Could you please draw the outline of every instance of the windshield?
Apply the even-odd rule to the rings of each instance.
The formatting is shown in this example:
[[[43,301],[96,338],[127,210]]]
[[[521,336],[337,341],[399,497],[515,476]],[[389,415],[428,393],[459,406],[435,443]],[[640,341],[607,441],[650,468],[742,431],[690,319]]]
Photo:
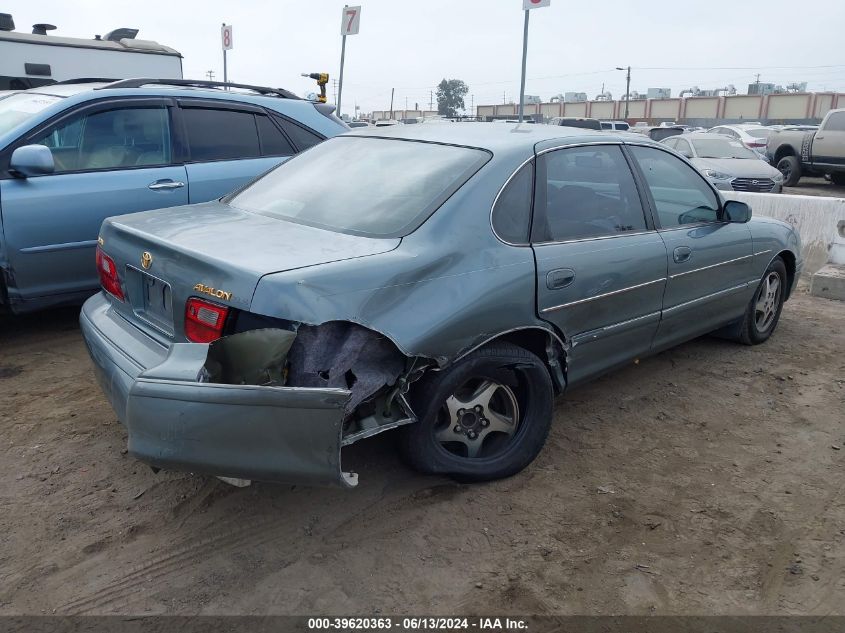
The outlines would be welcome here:
[[[228,200],[233,207],[281,219],[341,232],[376,237],[401,237],[413,231],[489,159],[489,153],[481,150],[430,143],[367,137],[335,137],[286,162]]]
[[[61,100],[61,97],[29,93],[17,93],[0,100],[0,137],[51,105]]]
[[[727,139],[699,139],[691,141],[699,158],[726,159],[759,159],[758,155],[754,152],[746,148],[738,141],[734,141]]]
[[[768,128],[764,128],[746,128],[745,132],[751,136],[757,138],[768,138],[772,132],[772,130]]]

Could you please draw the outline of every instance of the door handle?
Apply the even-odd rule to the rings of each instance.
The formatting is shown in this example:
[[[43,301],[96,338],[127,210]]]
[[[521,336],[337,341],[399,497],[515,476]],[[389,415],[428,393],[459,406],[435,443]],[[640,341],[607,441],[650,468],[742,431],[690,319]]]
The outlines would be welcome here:
[[[186,183],[179,181],[174,181],[170,179],[162,179],[154,182],[148,185],[148,188],[155,191],[160,190],[167,190],[179,188],[184,187]]]
[[[558,269],[552,270],[547,274],[546,283],[548,289],[560,289],[568,286],[575,280],[575,271],[568,268]]]
[[[675,248],[673,252],[673,259],[675,263],[683,263],[689,261],[691,258],[691,248],[686,246],[680,246]]]

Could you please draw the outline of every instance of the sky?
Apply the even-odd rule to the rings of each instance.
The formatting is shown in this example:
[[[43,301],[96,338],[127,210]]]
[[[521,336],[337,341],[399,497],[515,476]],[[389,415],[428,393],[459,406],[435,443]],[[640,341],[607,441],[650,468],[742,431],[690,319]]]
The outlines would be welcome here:
[[[845,90],[845,52],[841,40],[845,22],[845,0],[815,0],[805,13],[791,0],[551,0],[551,7],[531,11],[526,93],[547,98],[568,91],[586,92],[591,99],[604,88],[618,98],[625,93],[625,73],[614,68],[632,66],[631,91],[645,92],[650,87],[672,88],[673,97],[686,88],[714,89],[732,84],[743,94],[759,73],[760,81],[780,84],[807,81],[809,90]],[[59,27],[52,35],[87,38],[120,27],[140,28],[139,38],[155,40],[182,52],[185,78],[204,78],[210,69],[222,80],[221,22],[234,25],[234,49],[228,53],[229,81],[286,88],[301,95],[316,89],[315,81],[300,77],[303,72],[330,72],[329,100],[334,102],[332,81],[338,77],[341,47],[341,14],[345,3],[334,0],[60,0],[4,0],[0,11],[12,14],[18,30],[28,32],[34,23],[47,22]],[[390,108],[391,88],[395,88],[394,109],[426,107],[441,78],[462,79],[469,87],[466,106],[518,101],[523,29],[522,0],[351,0],[362,5],[360,33],[347,38],[343,101],[345,113],[357,104],[363,112]]]

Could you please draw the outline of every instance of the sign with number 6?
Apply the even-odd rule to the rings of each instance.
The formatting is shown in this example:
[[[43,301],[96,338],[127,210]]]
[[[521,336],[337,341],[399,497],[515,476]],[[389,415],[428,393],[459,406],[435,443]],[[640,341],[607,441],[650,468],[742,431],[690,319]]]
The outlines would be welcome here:
[[[341,34],[342,36],[359,34],[361,6],[347,6],[343,8],[342,15],[342,19]]]
[[[233,34],[232,25],[225,25],[221,27],[221,41],[223,50],[233,50],[233,40],[232,36]]]

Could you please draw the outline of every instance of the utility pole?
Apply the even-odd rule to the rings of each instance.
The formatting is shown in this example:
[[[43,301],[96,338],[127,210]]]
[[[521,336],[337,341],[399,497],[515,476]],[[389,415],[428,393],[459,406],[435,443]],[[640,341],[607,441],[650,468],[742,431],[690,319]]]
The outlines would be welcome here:
[[[626,84],[625,105],[625,114],[624,118],[627,119],[629,116],[630,85],[631,73],[631,66],[627,66],[627,69],[622,67],[616,67],[617,70],[627,70]]]
[[[523,121],[524,115],[524,102],[526,77],[527,49],[529,22],[529,9],[524,9],[524,24],[521,79],[518,121],[521,125]]]
[[[210,70],[205,73],[209,81],[213,81],[214,79],[214,74],[215,74],[213,70]]]
[[[332,80],[333,84],[333,100],[336,104],[337,102],[337,88],[338,82],[336,78]]]
[[[390,112],[390,119],[393,119],[393,114],[394,94],[395,88],[391,88]]]
[[[760,83],[760,73],[757,73],[756,75],[756,79],[755,83],[758,87]]]
[[[471,116],[475,116],[474,103],[474,94],[471,94],[471,105],[470,112]]]
[[[406,95],[405,100],[405,111],[407,114],[408,106],[408,99]]]

